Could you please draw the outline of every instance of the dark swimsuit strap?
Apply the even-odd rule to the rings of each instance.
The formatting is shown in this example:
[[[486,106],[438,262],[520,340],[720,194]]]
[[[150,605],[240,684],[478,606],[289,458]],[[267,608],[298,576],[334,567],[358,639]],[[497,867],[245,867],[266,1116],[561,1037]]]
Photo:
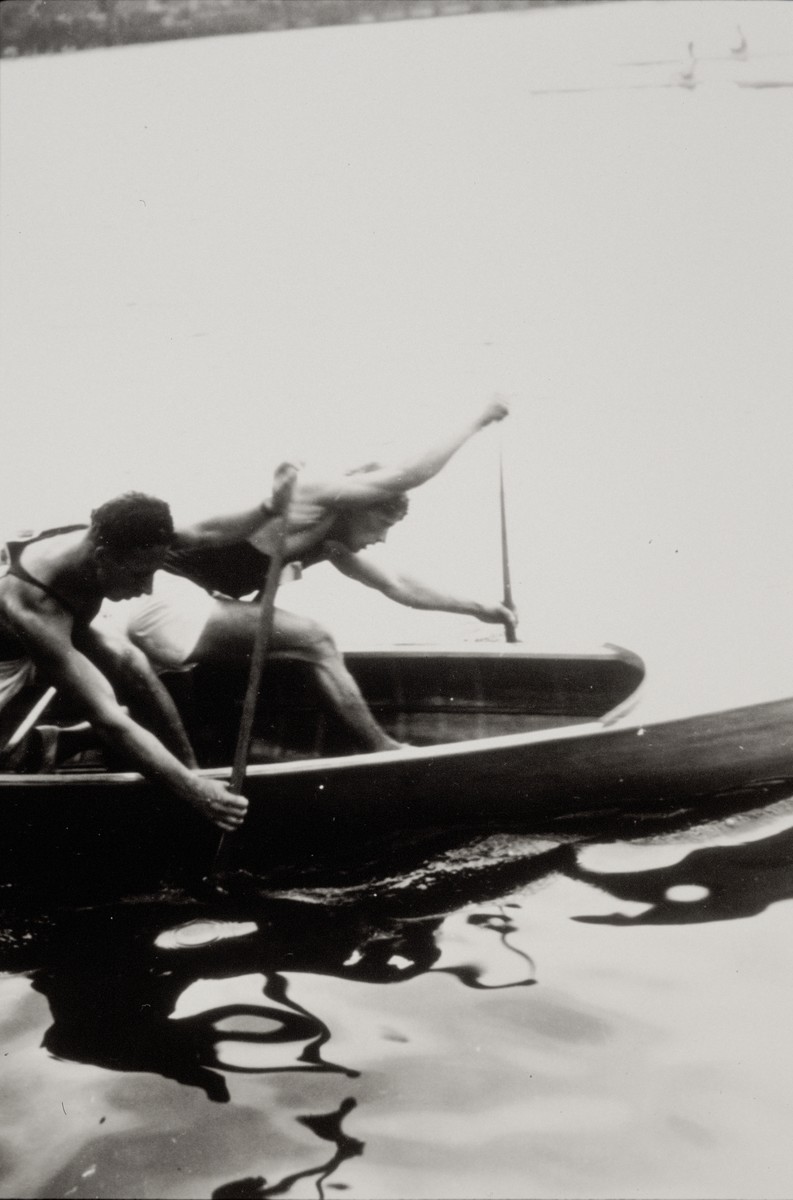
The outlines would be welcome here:
[[[21,564],[17,564],[10,567],[6,573],[36,587],[57,601],[69,612],[76,618],[77,614],[70,603],[60,594],[54,589],[41,581],[31,574]]]
[[[84,619],[83,615],[77,612],[72,604],[65,599],[57,590],[44,583],[29,572],[19,561],[19,556],[27,545],[58,535],[86,528],[86,525],[73,525],[49,530],[39,535],[23,541],[9,543],[9,549],[13,548],[16,552],[16,557],[7,568],[5,574],[18,578],[24,582],[31,584],[53,598],[77,619]]]

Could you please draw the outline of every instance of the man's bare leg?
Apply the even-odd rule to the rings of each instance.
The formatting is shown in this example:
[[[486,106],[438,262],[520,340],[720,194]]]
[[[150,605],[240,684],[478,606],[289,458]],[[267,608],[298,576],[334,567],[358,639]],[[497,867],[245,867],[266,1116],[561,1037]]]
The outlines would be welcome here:
[[[369,750],[402,749],[403,745],[389,736],[376,722],[330,633],[311,618],[275,608],[270,653],[304,662],[312,667],[322,693],[332,710],[362,745]],[[231,600],[218,600],[190,659],[198,662],[248,664],[259,621],[259,606],[254,603]]]

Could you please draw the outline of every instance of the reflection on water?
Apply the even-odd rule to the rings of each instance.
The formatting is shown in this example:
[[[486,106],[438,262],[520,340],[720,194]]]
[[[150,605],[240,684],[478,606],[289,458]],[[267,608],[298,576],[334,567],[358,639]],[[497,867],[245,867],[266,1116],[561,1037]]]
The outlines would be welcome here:
[[[531,984],[535,982],[535,967],[530,955],[509,941],[509,935],[517,932],[517,926],[500,906],[497,911],[465,910],[445,920],[435,936],[439,949],[439,955],[430,969],[442,970],[454,975],[467,986],[478,988],[499,988]],[[498,943],[507,953],[498,953],[492,937],[493,932],[497,935]]]
[[[793,828],[763,839],[730,846],[710,846],[695,850],[674,865],[635,872],[604,872],[588,869],[577,863],[568,865],[566,873],[619,899],[642,903],[649,906],[645,911],[632,916],[622,914],[579,916],[577,920],[596,923],[641,925],[688,923],[729,920],[757,915],[778,901],[793,898]]]
[[[492,837],[459,847],[416,869],[410,902],[404,893],[405,880],[374,880],[369,888],[327,889],[204,904],[181,897],[6,920],[1,939],[0,969],[28,974],[33,993],[46,998],[51,1022],[39,1039],[50,1060],[45,1094],[57,1088],[58,1070],[71,1063],[109,1073],[171,1080],[235,1114],[270,1103],[267,1093],[238,1092],[243,1080],[280,1080],[273,1120],[290,1123],[300,1147],[274,1148],[272,1131],[249,1138],[238,1171],[220,1152],[230,1133],[203,1128],[204,1151],[219,1162],[204,1169],[204,1193],[217,1197],[262,1197],[348,1187],[338,1169],[383,1153],[378,1080],[388,1079],[377,1060],[367,1062],[365,1014],[391,1008],[368,995],[385,984],[422,985],[447,978],[483,997],[464,1017],[449,992],[435,992],[423,1020],[441,1017],[433,1041],[468,1031],[454,1046],[457,1066],[476,1091],[481,1070],[480,1051],[495,1019],[525,1086],[548,1071],[548,1045],[557,1045],[563,1075],[616,1037],[619,1024],[640,1030],[640,1013],[607,1016],[594,998],[565,998],[554,984],[556,946],[566,940],[563,925],[549,938],[545,903],[549,888],[557,890],[556,909],[568,909],[570,929],[599,926],[716,922],[763,913],[772,903],[793,897],[793,826],[763,837],[749,824],[749,840],[679,849],[680,862],[637,870],[600,870],[588,865],[598,846]],[[77,1131],[73,1162],[28,1194],[117,1195],[112,1184],[95,1179],[95,1164],[108,1156],[92,1142],[87,1158]],[[438,1052],[416,1022],[416,1000],[408,1002],[397,1020],[381,1017],[378,1054],[433,1060]],[[423,1072],[412,1102],[420,1113],[429,1078]],[[145,1089],[132,1102],[137,1122],[146,1121]],[[411,1119],[396,1106],[397,1124],[411,1144]],[[350,1034],[344,1009],[349,1003],[364,1023]],[[668,845],[638,847],[644,858],[670,853]],[[136,1142],[123,1135],[115,1157],[131,1154]],[[602,912],[603,897],[613,898],[626,912]],[[333,1154],[319,1154],[316,1139],[333,1143]],[[179,1153],[171,1170],[189,1170],[189,1161]],[[333,1080],[346,1082],[341,1096],[327,1091]],[[443,1120],[437,1111],[430,1122],[442,1139]],[[623,865],[630,865],[630,846],[622,846]],[[341,1126],[348,1116],[357,1126],[349,1133]],[[11,1152],[7,1180],[15,1179]],[[511,993],[518,1004],[500,1007]],[[609,1110],[600,1106],[597,1128]],[[442,1033],[444,1009],[450,1023]]]
[[[249,1177],[231,1182],[214,1190],[212,1194],[213,1200],[256,1200],[264,1197],[282,1195],[288,1192],[297,1181],[314,1177],[317,1194],[321,1198],[325,1196],[323,1184],[342,1162],[363,1153],[365,1144],[345,1134],[341,1127],[342,1120],[355,1106],[355,1100],[347,1097],[335,1112],[313,1116],[302,1116],[297,1118],[299,1122],[314,1133],[318,1138],[332,1142],[336,1145],[336,1150],[330,1159],[316,1167],[288,1175],[269,1186],[264,1176]]]
[[[8,921],[3,931],[0,968],[28,971],[33,991],[46,998],[52,1020],[40,1044],[53,1060],[82,1064],[115,1073],[156,1075],[202,1092],[213,1103],[230,1104],[232,1077],[307,1074],[359,1079],[360,1070],[333,1060],[333,1027],[320,1009],[302,1004],[294,995],[298,976],[309,973],[367,985],[400,984],[435,971],[475,989],[495,990],[533,982],[534,967],[526,951],[509,941],[517,927],[501,905],[467,904],[463,878],[466,874],[476,894],[507,867],[511,878],[533,879],[542,873],[532,852],[497,869],[492,856],[483,856],[481,877],[476,870],[476,856],[466,865],[458,850],[454,855],[458,912],[424,912],[418,902],[415,916],[394,915],[405,903],[395,892],[393,904],[343,894],[253,901],[245,912],[220,901],[215,909],[186,900],[143,902]],[[212,1195],[267,1196],[287,1193],[298,1181],[311,1179],[321,1196],[324,1183],[343,1162],[364,1152],[363,1142],[344,1133],[340,1123],[358,1101],[348,1096],[330,1113],[294,1116],[303,1129],[336,1145],[335,1153],[318,1165],[280,1175],[254,1175],[221,1185]],[[447,885],[425,894],[424,909],[435,909]],[[392,1030],[384,1036],[399,1046],[410,1039]]]
[[[284,902],[262,909],[259,919],[235,922],[206,915],[156,933],[147,907],[121,913],[112,908],[47,928],[44,963],[31,971],[32,987],[47,998],[54,1022],[44,1036],[43,1047],[59,1058],[98,1065],[118,1071],[151,1071],[203,1090],[211,1101],[227,1102],[230,1098],[223,1072],[320,1071],[356,1077],[359,1072],[326,1060],[322,1053],[333,1035],[324,1021],[291,998],[287,972],[313,972],[376,984],[403,982],[427,971],[444,971],[473,988],[501,988],[534,982],[531,957],[508,940],[517,927],[504,912],[471,907],[450,916],[377,921],[357,910],[339,915],[333,907]],[[25,933],[23,954],[35,954]],[[160,919],[174,914],[159,908]],[[94,997],[103,997],[98,1011]]]

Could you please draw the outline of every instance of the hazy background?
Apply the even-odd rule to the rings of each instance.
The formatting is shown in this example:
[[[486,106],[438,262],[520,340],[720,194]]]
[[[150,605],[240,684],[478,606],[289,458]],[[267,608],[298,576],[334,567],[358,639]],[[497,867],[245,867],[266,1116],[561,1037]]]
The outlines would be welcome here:
[[[526,641],[556,647],[614,639],[647,657],[653,686],[647,700],[669,712],[702,703],[726,704],[791,692],[791,278],[793,11],[785,2],[674,1],[594,5],[206,39],[2,61],[2,381],[5,398],[0,527],[81,520],[100,501],[131,486],[163,494],[181,517],[248,503],[267,491],[272,465],[287,454],[338,466],[420,445],[499,388],[513,396],[514,414],[503,431],[513,578]],[[410,519],[393,533],[388,556],[451,587],[495,599],[500,590],[497,508],[498,435],[489,430],[414,498]],[[317,567],[282,602],[326,616],[344,642],[454,639],[490,633],[476,622],[411,613]],[[678,86],[691,40],[697,57],[693,89]],[[745,62],[731,55],[739,24],[749,44]]]

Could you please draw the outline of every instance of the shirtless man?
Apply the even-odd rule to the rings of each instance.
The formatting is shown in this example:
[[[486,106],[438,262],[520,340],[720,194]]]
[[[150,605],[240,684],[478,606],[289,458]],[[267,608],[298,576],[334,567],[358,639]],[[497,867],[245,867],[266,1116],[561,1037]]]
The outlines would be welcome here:
[[[166,573],[157,574],[153,597],[130,603],[125,619],[126,633],[162,669],[179,669],[189,663],[248,663],[258,622],[258,606],[239,598],[260,592],[274,545],[275,527],[266,504],[233,518],[217,517],[177,531],[165,563]],[[398,603],[417,608],[469,615],[514,629],[517,615],[500,603],[485,603],[445,592],[404,574],[391,572],[361,554],[366,547],[384,541],[391,526],[406,515],[408,491],[432,479],[470,438],[489,424],[504,419],[509,412],[507,401],[495,396],[473,418],[455,427],[429,448],[391,466],[372,464],[353,472],[324,479],[299,474],[289,508],[284,560],[301,562],[304,567],[326,560],[347,576],[377,590]],[[276,608],[269,652],[274,656],[302,660],[312,666],[324,697],[363,747],[374,751],[400,748],[376,723],[329,632],[316,621]]]
[[[170,512],[166,503],[134,492],[105,503],[92,513],[90,526],[70,526],[12,542],[7,547],[8,567],[0,579],[0,711],[32,680],[55,686],[91,724],[100,741],[147,777],[194,806],[223,830],[235,830],[242,822],[248,801],[229,792],[225,784],[195,774],[195,759],[175,707],[143,653],[111,632],[91,625],[104,598],[119,601],[151,592],[153,573],[162,565],[174,532]],[[139,724],[116,699],[114,684],[127,702],[157,734]]]

